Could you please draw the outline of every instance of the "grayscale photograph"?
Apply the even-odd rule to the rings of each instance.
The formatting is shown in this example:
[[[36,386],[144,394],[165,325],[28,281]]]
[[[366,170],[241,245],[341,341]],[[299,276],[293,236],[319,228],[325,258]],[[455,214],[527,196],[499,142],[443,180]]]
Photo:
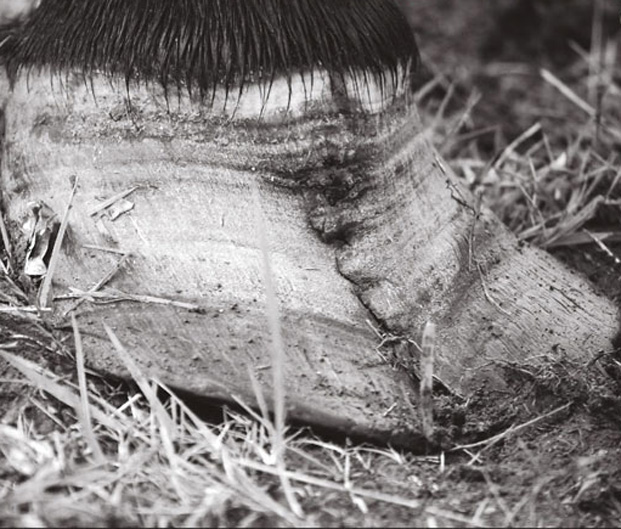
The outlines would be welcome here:
[[[0,0],[0,527],[612,527],[621,525],[621,4],[618,0]]]

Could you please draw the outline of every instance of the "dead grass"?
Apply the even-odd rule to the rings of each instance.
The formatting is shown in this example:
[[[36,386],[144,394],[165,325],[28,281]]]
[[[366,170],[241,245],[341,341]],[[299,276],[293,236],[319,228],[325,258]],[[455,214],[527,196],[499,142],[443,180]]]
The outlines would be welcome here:
[[[20,413],[13,425],[1,425],[0,448],[5,457],[2,472],[0,518],[8,525],[165,525],[253,525],[257,523],[293,526],[322,524],[327,514],[313,507],[307,512],[303,506],[314,498],[322,498],[328,493],[364,514],[369,512],[369,501],[424,511],[424,503],[414,498],[404,497],[357,484],[352,460],[370,469],[376,464],[405,464],[407,457],[390,450],[371,449],[366,447],[343,447],[283,430],[281,446],[275,445],[275,426],[269,419],[250,412],[249,417],[227,412],[224,422],[216,426],[208,425],[165,387],[145,378],[111,330],[107,329],[113,345],[134,378],[141,392],[102,397],[80,375],[78,387],[29,361],[6,352],[1,355],[34,385],[68,408],[75,420],[54,422],[60,427],[45,435],[38,433],[36,424]],[[427,514],[468,524],[469,518],[430,506]],[[283,480],[287,481],[296,503],[285,499]],[[83,373],[81,346],[76,347],[79,373]],[[292,470],[286,468],[285,459],[303,461]],[[119,406],[110,405],[111,396],[125,401]],[[423,458],[424,463],[438,465],[438,458]]]
[[[437,73],[419,92],[417,101],[428,106],[431,113],[424,113],[430,137],[458,175],[522,239],[544,248],[573,247],[596,243],[610,255],[607,243],[621,241],[621,231],[618,219],[621,192],[619,154],[621,147],[621,90],[619,84],[618,38],[604,39],[602,12],[596,4],[591,50],[585,50],[571,42],[576,61],[562,72],[554,72],[541,68],[537,93],[520,94],[531,104],[532,123],[507,145],[497,133],[491,155],[482,151],[478,139],[497,132],[503,116],[495,116],[496,123],[482,123],[475,116],[481,96],[476,87],[465,83],[457,89],[442,73]],[[523,71],[515,64],[503,70],[502,63],[486,65],[484,74],[518,79]],[[499,107],[505,97],[517,97],[510,93],[497,93]],[[443,97],[428,101],[429,94],[438,92],[438,86]]]

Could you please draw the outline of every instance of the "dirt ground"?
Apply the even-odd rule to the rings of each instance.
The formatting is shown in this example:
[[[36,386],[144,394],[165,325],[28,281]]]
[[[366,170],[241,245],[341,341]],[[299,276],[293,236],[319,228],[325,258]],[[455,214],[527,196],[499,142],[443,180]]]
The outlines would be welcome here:
[[[354,452],[349,444],[334,452],[341,463],[346,456],[349,480],[372,490],[411,499],[414,504],[399,506],[370,498],[357,501],[355,495],[308,488],[299,489],[307,526],[528,526],[599,527],[621,525],[621,354],[619,350],[576,365],[559,354],[536,366],[507,364],[502,367],[514,385],[501,395],[482,388],[468,401],[447,395],[436,397],[438,423],[442,431],[444,452],[426,455],[395,454],[393,460],[374,451]],[[450,162],[473,152],[488,161],[539,118],[553,146],[571,142],[572,128],[585,119],[572,105],[550,103],[559,99],[537,72],[544,66],[576,84],[585,71],[569,41],[589,49],[593,2],[576,0],[504,0],[493,3],[480,0],[401,0],[418,34],[424,62],[420,85],[442,72],[456,90],[447,112],[460,112],[473,90],[482,94],[470,117],[469,130],[490,129],[474,142],[439,146]],[[39,436],[54,431],[63,420],[74,420],[63,406],[13,380],[15,373],[6,372],[0,390],[0,414],[3,424],[9,424],[21,414],[28,418]],[[621,264],[595,244],[555,249],[554,254],[592,280],[611,298],[621,300]],[[42,348],[56,354],[65,344],[57,342],[60,336],[34,322],[26,327],[21,320],[18,327],[0,329],[0,343],[9,344],[18,328],[32,346],[21,351],[26,357],[71,378],[58,354],[41,355]],[[49,525],[136,525],[144,521],[128,508],[114,511],[39,517]],[[234,507],[201,521],[214,525],[287,526],[279,517]],[[301,437],[305,455],[292,451],[288,465],[303,468],[310,456],[330,467],[335,459],[311,437]],[[619,42],[619,5],[613,0],[605,3],[605,34]],[[618,209],[602,211],[589,225],[618,231],[621,223]],[[433,116],[446,97],[447,85],[442,85],[423,102],[423,116]],[[0,506],[0,526],[24,523],[28,505],[15,510]],[[619,165],[621,144],[613,142],[596,146],[601,156]],[[0,288],[1,302],[19,302],[19,293],[5,280]],[[101,392],[116,396],[120,386],[96,380]],[[6,463],[0,463],[0,477],[5,487],[13,472]],[[276,481],[257,474],[256,478],[269,490],[275,491]],[[509,66],[519,73],[512,75],[498,74]],[[621,246],[609,245],[611,251],[621,256]],[[614,78],[618,83],[621,70],[618,60]],[[33,406],[33,399],[49,407]],[[136,391],[123,385],[120,391]]]

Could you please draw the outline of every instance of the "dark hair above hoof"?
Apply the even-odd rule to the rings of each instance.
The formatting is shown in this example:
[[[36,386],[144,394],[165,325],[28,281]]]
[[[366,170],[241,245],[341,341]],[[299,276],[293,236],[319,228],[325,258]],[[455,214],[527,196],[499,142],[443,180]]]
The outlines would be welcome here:
[[[205,97],[220,88],[242,87],[250,83],[269,83],[276,77],[322,69],[331,74],[371,77],[380,84],[397,79],[405,66],[419,60],[413,33],[393,0],[52,0],[43,0],[24,22],[0,28],[0,56],[13,80],[21,70],[49,67],[53,73],[76,71],[89,75],[97,72],[131,81],[157,81],[165,87],[176,87]]]

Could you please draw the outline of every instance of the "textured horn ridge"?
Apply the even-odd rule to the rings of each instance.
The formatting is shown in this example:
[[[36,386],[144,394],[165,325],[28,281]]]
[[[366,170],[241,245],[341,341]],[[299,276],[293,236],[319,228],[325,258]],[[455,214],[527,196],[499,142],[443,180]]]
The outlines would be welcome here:
[[[269,83],[277,76],[290,76],[322,69],[331,74],[370,77],[381,85],[398,79],[406,65],[418,62],[418,54],[413,34],[406,20],[392,0],[44,0],[26,21],[0,28],[0,56],[13,80],[21,70],[49,68],[56,73],[76,71],[89,75],[100,73],[139,82],[156,81],[166,87],[175,87],[206,97],[217,89],[239,87],[252,83]]]

